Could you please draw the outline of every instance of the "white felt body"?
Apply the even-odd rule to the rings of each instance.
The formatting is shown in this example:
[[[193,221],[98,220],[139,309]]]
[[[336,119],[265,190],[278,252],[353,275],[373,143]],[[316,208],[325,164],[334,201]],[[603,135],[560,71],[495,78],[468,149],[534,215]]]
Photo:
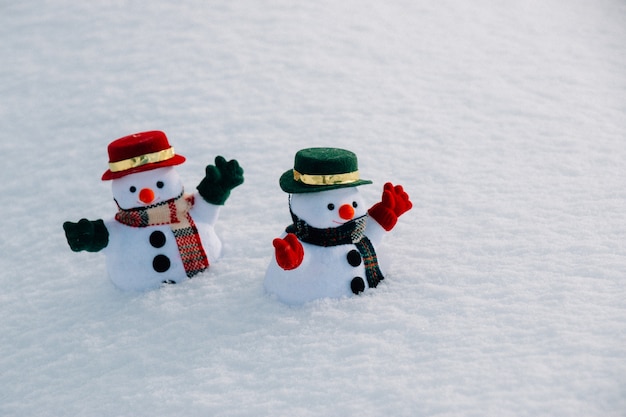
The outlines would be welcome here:
[[[349,244],[326,247],[300,242],[304,249],[304,259],[296,269],[285,270],[278,265],[274,255],[265,274],[264,285],[267,292],[274,295],[281,301],[287,304],[296,305],[322,298],[337,298],[354,296],[350,285],[354,277],[361,277],[365,283],[367,292],[367,281],[363,262],[356,266],[350,265],[346,258],[349,252],[356,249],[355,244]],[[336,215],[340,205],[356,203],[355,217],[367,215],[363,200],[356,187],[305,194],[294,194],[291,198],[291,208],[295,214],[310,225],[319,228],[326,228],[344,221]],[[386,260],[385,254],[381,252],[380,243],[385,231],[376,221],[367,216],[367,225],[365,233],[376,249],[379,265],[384,275]],[[334,204],[334,210],[328,210],[328,204]]]
[[[164,282],[182,282],[187,278],[174,236],[169,225],[162,225],[143,227],[130,227],[111,218],[105,224],[109,233],[109,242],[104,251],[109,277],[116,286],[124,290],[142,291],[158,287]],[[179,195],[184,189],[174,168],[162,168],[155,170],[129,175],[113,182],[113,194],[115,199],[122,208],[126,209],[140,206],[142,203],[134,197],[142,188],[149,187],[155,191],[158,201],[166,201]],[[220,206],[209,204],[195,191],[194,196],[195,203],[189,212],[198,230],[202,245],[210,263],[220,257],[222,245],[214,229],[220,210]],[[169,268],[163,272],[157,272],[153,266],[153,261],[157,255],[166,255],[170,262]],[[156,248],[150,242],[150,235],[158,230],[166,237],[164,246]],[[158,181],[165,183],[161,188],[155,187]],[[132,187],[136,190],[132,193],[128,190]]]

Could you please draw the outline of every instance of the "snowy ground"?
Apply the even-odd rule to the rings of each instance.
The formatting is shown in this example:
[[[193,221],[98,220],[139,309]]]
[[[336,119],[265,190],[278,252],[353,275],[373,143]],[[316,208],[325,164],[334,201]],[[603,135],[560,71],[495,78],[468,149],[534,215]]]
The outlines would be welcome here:
[[[84,2],[55,0],[0,3],[0,125],[2,130],[0,267],[3,290],[0,294],[0,416],[626,416],[626,4],[621,0],[463,1],[238,1],[142,2],[134,1]],[[141,294],[121,293],[107,280],[103,255],[70,252],[60,226],[64,220],[108,218],[115,213],[108,183],[99,181],[107,163],[106,144],[120,135],[161,128],[188,162],[178,168],[190,190],[217,153],[241,161],[247,181],[231,195],[217,227],[225,242],[226,255],[206,273],[187,283]],[[358,153],[362,175],[376,183],[361,189],[373,205],[386,180],[405,185],[415,205],[385,241],[395,260],[383,284],[365,296],[342,300],[325,300],[292,309],[264,294],[261,281],[272,252],[271,241],[289,222],[286,195],[278,188],[278,176],[292,166],[293,154],[303,146],[342,146]]]

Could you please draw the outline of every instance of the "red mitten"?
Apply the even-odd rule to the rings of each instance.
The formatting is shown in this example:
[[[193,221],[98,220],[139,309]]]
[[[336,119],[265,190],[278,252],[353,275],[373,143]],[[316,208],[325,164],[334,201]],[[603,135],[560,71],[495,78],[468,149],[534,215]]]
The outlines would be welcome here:
[[[402,185],[396,185],[395,187],[390,183],[386,183],[384,189],[389,191],[393,194],[395,203],[394,211],[398,218],[403,214],[408,211],[412,208],[412,204],[407,193],[403,189]]]
[[[302,263],[304,256],[304,250],[302,245],[293,233],[289,233],[283,238],[277,238],[273,240],[273,245],[275,249],[275,257],[279,266],[285,270],[291,270],[297,268]]]
[[[388,182],[384,186],[382,197],[382,201],[376,204],[371,208],[369,209],[368,214],[382,226],[386,231],[390,231],[395,225],[399,216],[412,208],[412,204],[407,193],[403,189],[402,185],[398,185],[394,187],[392,183]]]

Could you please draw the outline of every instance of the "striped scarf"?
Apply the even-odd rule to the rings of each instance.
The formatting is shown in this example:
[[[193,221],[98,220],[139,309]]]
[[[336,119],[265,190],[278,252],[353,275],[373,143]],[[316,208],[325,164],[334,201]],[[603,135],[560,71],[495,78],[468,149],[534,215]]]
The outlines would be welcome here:
[[[354,244],[361,256],[364,264],[367,282],[370,288],[375,288],[384,277],[379,267],[376,252],[371,242],[368,237],[364,235],[366,224],[366,216],[362,216],[345,223],[341,226],[322,229],[311,226],[292,212],[290,212],[294,223],[286,228],[286,232],[295,234],[300,241],[318,246],[322,246],[326,247],[347,244]]]
[[[209,264],[207,256],[205,252],[196,226],[189,212],[194,203],[194,196],[181,193],[178,197],[146,207],[135,208],[126,210],[120,208],[114,218],[119,222],[130,227],[144,227],[160,225],[169,225],[174,235],[186,274],[190,278],[208,268]]]

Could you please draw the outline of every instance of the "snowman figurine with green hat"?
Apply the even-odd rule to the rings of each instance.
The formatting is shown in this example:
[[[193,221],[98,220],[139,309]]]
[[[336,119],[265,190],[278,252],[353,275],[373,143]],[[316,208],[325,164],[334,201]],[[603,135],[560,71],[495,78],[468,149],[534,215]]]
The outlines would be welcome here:
[[[290,211],[293,223],[287,227],[283,235],[273,240],[274,255],[266,272],[264,283],[265,290],[285,303],[295,305],[322,298],[340,298],[354,295],[375,287],[384,279],[380,255],[376,249],[385,234],[395,226],[399,216],[412,208],[412,204],[402,186],[385,183],[381,200],[366,211],[364,200],[356,187],[373,182],[360,178],[356,154],[348,150],[336,148],[308,148],[297,151],[294,161],[294,168],[287,171],[281,176],[279,183],[282,190],[289,194]]]
[[[67,221],[63,224],[68,244],[73,251],[103,252],[106,256],[107,268],[111,280],[119,289],[140,291],[158,287],[164,283],[177,283],[192,277],[208,268],[210,263],[220,256],[222,245],[214,229],[220,210],[233,188],[243,183],[243,171],[236,160],[227,161],[221,156],[215,157],[215,165],[206,165],[205,176],[194,193],[185,193],[182,182],[174,167],[183,163],[186,159],[171,147],[165,134],[160,131],[148,131],[122,137],[108,144],[109,168],[102,176],[102,180],[111,181],[113,197],[119,209],[113,218],[107,221],[82,219],[76,223]]]

